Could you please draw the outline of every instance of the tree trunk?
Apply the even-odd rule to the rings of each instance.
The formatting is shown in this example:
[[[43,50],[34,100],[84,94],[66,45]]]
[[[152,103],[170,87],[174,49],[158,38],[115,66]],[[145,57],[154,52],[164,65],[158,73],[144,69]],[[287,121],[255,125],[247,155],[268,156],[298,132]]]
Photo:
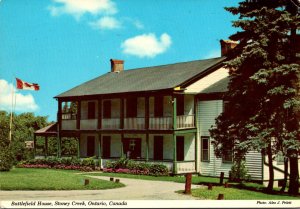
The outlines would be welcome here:
[[[267,192],[273,192],[274,178],[274,173],[273,164],[272,153],[271,142],[270,142],[267,149],[268,161],[269,167],[268,165],[269,169],[269,180],[267,190]]]
[[[282,187],[280,191],[283,192],[285,191],[287,183],[288,173],[288,158],[286,157],[284,157],[284,179]]]
[[[290,156],[290,174],[289,191],[288,189],[289,194],[294,195],[298,195],[299,191],[299,180],[298,163],[298,154],[294,154],[291,158]]]

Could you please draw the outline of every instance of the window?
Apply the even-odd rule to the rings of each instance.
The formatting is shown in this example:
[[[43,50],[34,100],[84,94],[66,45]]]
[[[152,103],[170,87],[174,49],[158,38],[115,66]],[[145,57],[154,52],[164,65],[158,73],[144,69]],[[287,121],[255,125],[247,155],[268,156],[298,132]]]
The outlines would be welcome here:
[[[95,111],[95,102],[88,102],[88,119],[95,119],[96,116]]]
[[[282,152],[281,151],[279,152],[278,153],[276,156],[277,165],[284,165],[284,156]]]
[[[111,137],[109,136],[103,136],[102,143],[102,157],[105,158],[110,158],[110,153],[111,141]]]
[[[156,96],[154,100],[154,116],[157,117],[162,117],[163,115],[163,96]]]
[[[141,139],[139,138],[126,138],[124,139],[123,140],[123,152],[126,157],[130,159],[137,159],[141,158]]]
[[[176,155],[177,159],[175,160],[180,161],[184,161],[184,137],[182,136],[177,136],[176,139]]]
[[[163,160],[163,136],[154,136],[154,144],[153,159],[156,160]]]
[[[95,155],[95,137],[93,136],[88,136],[87,139],[87,156],[90,157]]]
[[[211,153],[209,152],[210,146],[210,141],[208,136],[205,136],[201,137],[201,161],[205,162],[209,162],[210,160],[209,154]]]
[[[231,149],[228,149],[224,154],[222,158],[222,162],[225,163],[232,163],[233,161],[233,153]]]
[[[137,98],[134,98],[130,97],[132,98],[127,98],[126,103],[126,117],[133,118],[133,117],[137,117]]]
[[[177,115],[184,115],[184,96],[183,94],[181,95],[177,95],[177,107],[176,105],[177,109]]]
[[[111,118],[111,100],[105,100],[103,103],[103,118]]]

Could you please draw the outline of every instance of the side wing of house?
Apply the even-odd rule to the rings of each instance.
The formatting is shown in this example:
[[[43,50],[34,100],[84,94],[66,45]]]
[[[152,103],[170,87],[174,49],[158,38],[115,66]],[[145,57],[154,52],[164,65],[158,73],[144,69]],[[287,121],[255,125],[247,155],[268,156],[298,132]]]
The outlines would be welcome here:
[[[213,100],[199,100],[197,103],[198,119],[197,117],[198,131],[198,137],[200,141],[199,146],[200,157],[199,162],[200,166],[200,174],[208,176],[220,176],[220,172],[224,172],[226,178],[228,176],[230,171],[233,164],[231,155],[226,156],[222,158],[217,158],[214,153],[214,147],[212,144],[213,138],[210,137],[209,129],[215,124],[215,118],[223,112],[223,101],[219,99]],[[262,180],[263,174],[263,169],[262,165],[263,161],[262,156],[259,152],[255,151],[251,151],[246,154],[246,167],[250,176],[254,180]]]

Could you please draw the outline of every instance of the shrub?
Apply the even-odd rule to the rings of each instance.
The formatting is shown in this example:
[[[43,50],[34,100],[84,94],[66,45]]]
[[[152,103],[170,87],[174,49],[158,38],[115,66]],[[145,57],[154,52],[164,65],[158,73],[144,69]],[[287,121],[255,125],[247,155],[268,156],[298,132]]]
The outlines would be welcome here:
[[[152,164],[141,162],[136,162],[128,159],[122,158],[117,161],[113,162],[109,161],[106,162],[106,168],[103,169],[103,172],[127,173],[129,174],[144,175],[163,176],[169,175],[168,174],[168,169],[165,165],[161,164]]]
[[[86,158],[82,160],[81,165],[84,166],[89,166],[95,168],[95,162],[93,158],[92,157],[90,158]]]
[[[10,147],[8,145],[6,146],[1,146],[0,151],[0,171],[8,171],[12,168],[14,161],[14,157]]]
[[[245,161],[244,160],[240,161],[235,161],[232,167],[231,166],[230,177],[231,179],[229,180],[239,182],[243,180],[248,180],[252,177],[246,173],[248,172],[248,171],[245,165]]]
[[[157,176],[167,176],[169,174],[168,169],[165,165],[161,164],[151,164],[151,167],[150,165],[149,171],[150,175]]]

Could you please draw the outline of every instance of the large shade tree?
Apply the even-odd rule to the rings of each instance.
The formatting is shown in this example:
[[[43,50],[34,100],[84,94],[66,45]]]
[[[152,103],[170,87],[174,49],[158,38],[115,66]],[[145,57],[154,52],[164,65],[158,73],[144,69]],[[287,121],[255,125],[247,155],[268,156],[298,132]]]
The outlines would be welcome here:
[[[240,162],[248,150],[262,150],[268,157],[269,172],[270,176],[268,190],[272,192],[274,177],[272,162],[273,156],[280,151],[290,160],[290,180],[289,193],[297,195],[299,188],[298,157],[300,147],[299,138],[300,103],[299,85],[300,69],[297,44],[297,31],[300,27],[299,2],[295,0],[244,0],[236,7],[225,8],[231,13],[240,17],[233,22],[233,26],[242,29],[230,37],[233,41],[238,41],[239,45],[228,55],[229,61],[225,63],[230,72],[229,89],[224,98],[228,101],[227,110],[216,119],[216,126],[211,129],[211,135],[215,139],[216,155],[225,155],[228,148],[234,150],[236,160]]]

